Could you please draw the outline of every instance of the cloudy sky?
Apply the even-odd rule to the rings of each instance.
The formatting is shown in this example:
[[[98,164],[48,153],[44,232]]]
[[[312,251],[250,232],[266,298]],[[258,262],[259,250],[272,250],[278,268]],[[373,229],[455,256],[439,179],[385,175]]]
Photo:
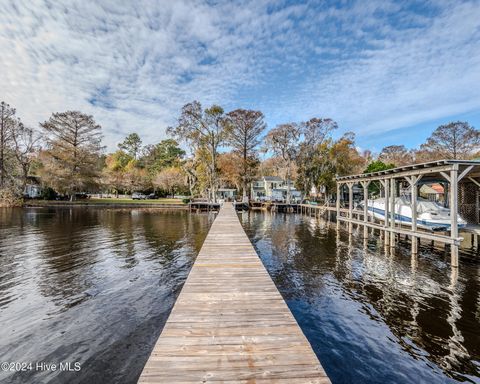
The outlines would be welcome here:
[[[0,98],[14,106],[24,122],[36,127],[53,112],[73,109],[91,113],[104,128],[105,144],[111,149],[129,132],[138,132],[148,144],[165,138],[165,128],[174,123],[182,105],[197,99],[204,105],[219,104],[228,110],[240,107],[263,110],[270,128],[281,122],[300,121],[315,117],[331,117],[339,123],[341,132],[356,131],[359,146],[379,151],[384,145],[404,144],[411,148],[422,142],[437,125],[454,120],[466,120],[480,129],[480,1],[399,1],[377,0],[304,2],[256,0],[225,1],[81,0],[0,0]]]

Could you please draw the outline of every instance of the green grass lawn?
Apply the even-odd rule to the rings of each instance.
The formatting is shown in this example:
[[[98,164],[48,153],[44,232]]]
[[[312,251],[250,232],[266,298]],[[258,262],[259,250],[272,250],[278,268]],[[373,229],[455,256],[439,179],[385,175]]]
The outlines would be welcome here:
[[[72,202],[68,201],[44,200],[32,200],[26,201],[26,205],[52,205],[59,204],[57,205],[72,204],[78,205],[93,204],[155,204],[184,204],[181,199],[163,198],[158,199],[136,200],[121,198],[93,198],[89,199],[76,200]]]

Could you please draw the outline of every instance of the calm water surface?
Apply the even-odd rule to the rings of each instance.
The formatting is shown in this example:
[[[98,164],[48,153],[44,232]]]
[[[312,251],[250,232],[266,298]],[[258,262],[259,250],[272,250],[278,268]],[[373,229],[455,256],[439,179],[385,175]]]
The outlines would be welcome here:
[[[272,214],[260,212],[249,212],[240,215],[244,227],[266,267],[323,364],[333,383],[429,383],[480,382],[480,256],[463,254],[458,273],[452,273],[446,252],[423,247],[417,258],[412,260],[406,243],[393,254],[385,254],[383,247],[374,237],[365,242],[360,234],[351,236],[342,231],[337,232],[334,225],[296,214]]]
[[[36,372],[12,373],[0,372],[0,383],[132,383],[136,382],[208,231],[213,216],[195,215],[178,211],[163,212],[137,209],[121,210],[97,209],[0,209],[0,361],[21,362],[81,362],[81,372]]]
[[[24,362],[81,362],[81,372],[50,372],[0,373],[0,383],[135,383],[182,286],[207,233],[213,217],[176,211],[87,209],[46,209],[0,210],[0,360]],[[243,225],[275,282],[334,383],[427,383],[480,382],[480,256],[463,253],[458,273],[452,273],[447,253],[423,246],[418,257],[412,260],[407,246],[398,248],[395,254],[386,254],[381,243],[374,238],[364,242],[361,236],[348,234],[313,218],[292,214],[275,214],[252,212],[239,215]]]

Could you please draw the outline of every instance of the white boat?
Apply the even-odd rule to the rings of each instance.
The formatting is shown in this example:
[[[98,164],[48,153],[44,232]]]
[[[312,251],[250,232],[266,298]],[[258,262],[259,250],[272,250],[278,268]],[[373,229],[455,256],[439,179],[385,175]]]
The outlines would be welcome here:
[[[421,198],[417,198],[417,227],[434,231],[449,230],[451,225],[450,210],[434,202]],[[395,222],[404,225],[411,226],[412,220],[412,213],[410,200],[404,197],[395,198]],[[384,222],[385,219],[385,198],[376,198],[378,199],[368,200],[368,214]],[[467,222],[458,215],[457,220],[459,228],[467,226]]]

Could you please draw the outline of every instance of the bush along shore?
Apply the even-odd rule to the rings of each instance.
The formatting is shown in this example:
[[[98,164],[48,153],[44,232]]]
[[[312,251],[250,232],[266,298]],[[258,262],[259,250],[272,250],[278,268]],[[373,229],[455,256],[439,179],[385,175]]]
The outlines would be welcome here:
[[[19,197],[9,189],[0,189],[0,208],[7,207],[19,207],[23,206],[23,199]]]

